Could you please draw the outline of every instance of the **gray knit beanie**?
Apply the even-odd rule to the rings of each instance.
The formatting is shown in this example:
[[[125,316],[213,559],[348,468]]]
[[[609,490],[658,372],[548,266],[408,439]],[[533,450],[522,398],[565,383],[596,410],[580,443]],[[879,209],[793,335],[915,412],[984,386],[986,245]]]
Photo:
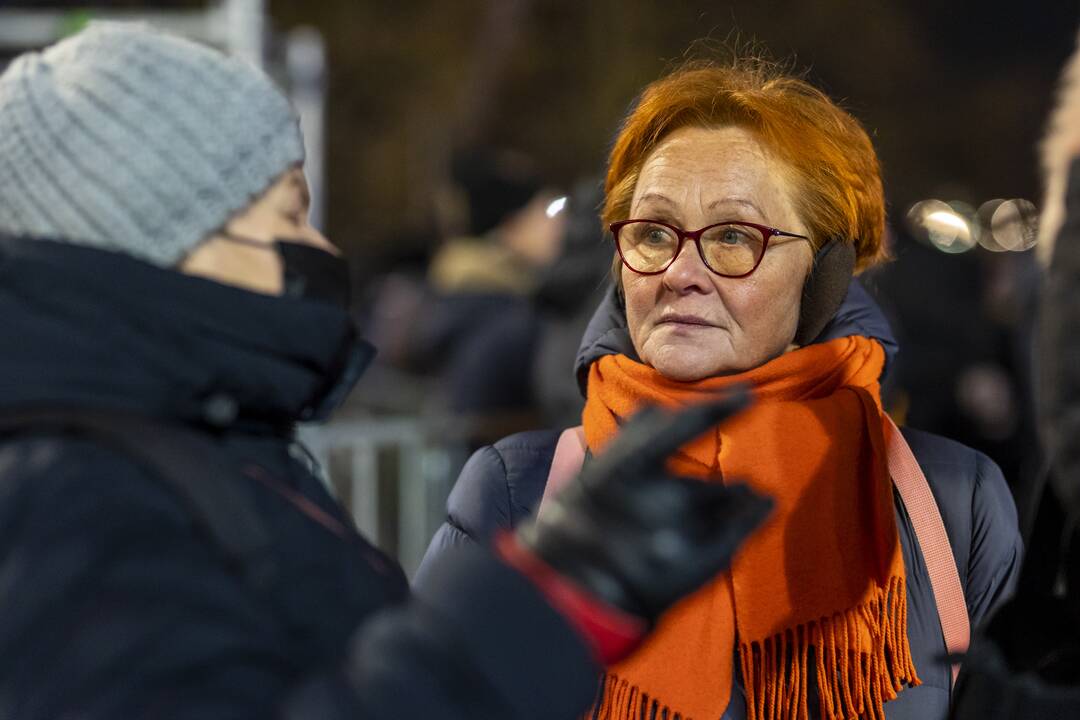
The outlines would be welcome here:
[[[287,100],[264,74],[247,62],[143,26],[125,23],[92,23],[87,29],[43,51],[20,55],[0,77],[0,233],[62,241],[120,251],[158,265],[171,267],[269,187],[284,172],[303,161],[303,144],[297,118]]]

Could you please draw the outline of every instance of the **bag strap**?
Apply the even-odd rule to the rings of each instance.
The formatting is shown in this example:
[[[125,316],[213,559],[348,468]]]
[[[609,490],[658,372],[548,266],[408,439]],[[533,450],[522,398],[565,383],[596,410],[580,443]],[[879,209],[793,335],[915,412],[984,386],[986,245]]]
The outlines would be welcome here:
[[[889,470],[912,524],[927,568],[948,655],[962,654],[967,650],[970,640],[970,622],[964,594],[951,546],[936,502],[926,478],[896,423],[885,414],[885,424]],[[957,662],[952,664],[952,678],[954,686],[961,665]]]
[[[970,640],[970,622],[963,590],[949,540],[935,499],[923,472],[897,425],[886,414],[885,425],[889,471],[913,526],[928,572],[946,647],[950,655],[961,654],[967,650]],[[539,508],[541,513],[552,496],[568,484],[581,469],[587,449],[582,425],[566,429],[559,437]],[[952,679],[954,684],[960,668],[959,662],[952,665]]]
[[[272,580],[275,570],[271,557],[271,534],[249,498],[235,480],[238,473],[215,443],[203,434],[178,423],[129,412],[80,409],[36,408],[6,412],[0,416],[0,437],[27,432],[55,432],[83,436],[112,447],[135,460],[165,484],[183,503],[198,526],[221,551],[232,569],[257,588],[263,588]]]
[[[580,471],[583,465],[587,447],[583,427],[579,425],[567,429],[561,433],[557,443],[548,477],[538,509],[537,514],[543,511],[546,504],[551,503],[551,498],[570,482]]]

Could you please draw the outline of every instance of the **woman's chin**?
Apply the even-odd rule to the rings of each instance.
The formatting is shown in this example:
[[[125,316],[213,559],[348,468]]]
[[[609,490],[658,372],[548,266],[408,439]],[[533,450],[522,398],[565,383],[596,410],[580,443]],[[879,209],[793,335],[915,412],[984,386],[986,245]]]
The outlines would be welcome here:
[[[735,373],[740,371],[726,356],[726,351],[717,349],[713,353],[699,345],[666,345],[655,352],[646,352],[642,358],[645,363],[651,366],[667,379],[682,382],[693,382],[717,376]]]

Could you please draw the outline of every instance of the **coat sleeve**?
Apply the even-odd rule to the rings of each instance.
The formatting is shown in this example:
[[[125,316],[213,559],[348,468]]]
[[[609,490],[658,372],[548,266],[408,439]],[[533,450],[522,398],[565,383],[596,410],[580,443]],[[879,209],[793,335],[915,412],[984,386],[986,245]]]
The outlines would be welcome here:
[[[532,513],[541,498],[559,435],[559,431],[531,431],[513,435],[476,451],[464,466],[447,501],[447,519],[434,536],[414,577],[414,587],[424,587],[432,568],[440,564],[445,554],[454,548],[475,544],[487,546],[500,530],[513,528]]]
[[[452,549],[478,544],[487,544],[499,528],[510,528],[511,516],[507,488],[505,463],[493,446],[485,446],[474,453],[464,466],[447,501],[447,518],[434,535],[413,579],[414,587],[424,587],[433,568],[439,565]]]
[[[964,591],[969,616],[973,629],[985,620],[1014,590],[1020,574],[1023,546],[1013,495],[999,467],[984,454],[954,441],[910,428],[903,428],[904,435],[927,477],[947,531],[953,555]]]
[[[579,638],[526,580],[477,546],[448,549],[438,565],[433,566],[412,603],[380,614],[360,628],[344,678],[315,678],[291,698],[286,717],[290,720],[334,720],[378,718],[482,720],[571,718],[581,716],[595,697],[600,669],[592,662]]]
[[[983,454],[976,452],[975,478],[971,500],[971,546],[967,568],[966,597],[969,613],[973,626],[978,625],[1014,591],[1020,574],[1023,546],[1014,500],[1002,473],[996,464]]]
[[[450,550],[430,580],[428,594],[370,614],[355,632],[351,657],[336,668],[312,669],[291,654],[293,646],[269,601],[232,576],[179,503],[132,462],[88,443],[67,443],[59,460],[55,440],[13,442],[0,456],[0,716],[27,720],[141,718],[317,718],[321,720],[515,718],[574,717],[592,702],[597,670],[580,639],[527,580],[479,548]],[[506,642],[511,629],[521,643]]]

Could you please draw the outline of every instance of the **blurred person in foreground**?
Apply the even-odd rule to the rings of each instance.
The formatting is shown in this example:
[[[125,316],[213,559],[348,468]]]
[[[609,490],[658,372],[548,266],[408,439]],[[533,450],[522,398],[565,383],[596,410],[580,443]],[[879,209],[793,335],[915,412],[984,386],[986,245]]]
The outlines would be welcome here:
[[[599,665],[629,654],[670,605],[711,578],[767,511],[769,502],[744,488],[718,488],[666,475],[662,463],[674,449],[731,413],[739,400],[707,403],[677,416],[654,410],[632,426],[633,437],[556,501],[560,513],[502,536],[494,552],[460,548],[429,581],[427,596],[413,598],[399,567],[356,533],[348,515],[327,493],[294,435],[296,422],[324,420],[345,396],[371,356],[348,313],[348,273],[339,252],[309,223],[302,140],[292,108],[262,73],[241,61],[143,27],[100,23],[40,53],[22,54],[0,77],[0,311],[6,331],[0,373],[0,717],[24,720],[147,718],[571,718],[592,702]],[[505,642],[524,627],[526,644]]]
[[[1035,500],[1025,520],[1029,548],[1017,594],[998,612],[972,645],[959,683],[955,720],[1036,720],[1080,717],[1080,525],[1080,342],[1080,48],[1065,65],[1058,96],[1041,149],[1046,201],[1039,222],[1038,253],[1047,270],[1043,279],[1036,363],[1040,433],[1046,460],[1044,471],[1028,494]]]
[[[854,717],[923,720],[946,717],[952,685],[943,632],[923,552],[934,551],[955,563],[966,604],[956,609],[974,625],[1009,592],[1015,583],[1021,550],[1014,504],[999,469],[988,458],[956,442],[914,430],[895,431],[882,411],[879,383],[895,345],[884,317],[851,275],[883,261],[884,199],[876,154],[863,127],[819,90],[761,61],[690,65],[648,86],[620,129],[609,159],[602,218],[614,235],[616,288],[600,306],[582,341],[576,373],[586,400],[581,429],[585,467],[602,460],[636,408],[651,403],[681,408],[735,384],[751,384],[758,402],[738,420],[681,449],[672,467],[715,485],[739,476],[778,502],[773,518],[740,550],[729,571],[668,615],[640,653],[608,668],[592,718],[675,717],[739,720]],[[423,588],[452,548],[523,521],[536,509],[546,517],[545,485],[556,478],[573,434],[551,431],[518,434],[481,450],[467,463],[449,500],[449,520],[435,537],[415,582]],[[920,548],[908,512],[895,495],[886,454],[905,444],[913,451],[942,517],[950,547]]]

